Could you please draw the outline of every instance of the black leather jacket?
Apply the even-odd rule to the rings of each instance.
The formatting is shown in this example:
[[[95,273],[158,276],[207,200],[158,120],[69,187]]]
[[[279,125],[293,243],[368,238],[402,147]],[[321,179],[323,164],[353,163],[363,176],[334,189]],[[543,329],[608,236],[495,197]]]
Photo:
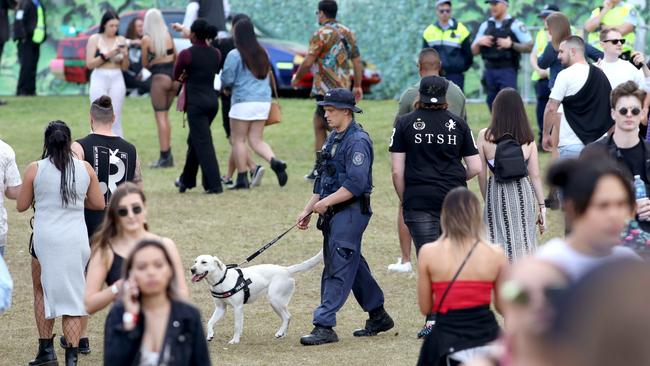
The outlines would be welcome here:
[[[172,300],[170,315],[165,335],[164,346],[165,348],[162,353],[167,353],[166,349],[170,347],[170,354],[169,366],[209,366],[211,363],[199,311],[191,305],[180,301]],[[144,315],[140,313],[138,324],[132,331],[124,331],[122,317],[124,313],[124,305],[117,301],[110,311],[106,320],[104,338],[104,365],[138,365],[142,338],[144,331]]]

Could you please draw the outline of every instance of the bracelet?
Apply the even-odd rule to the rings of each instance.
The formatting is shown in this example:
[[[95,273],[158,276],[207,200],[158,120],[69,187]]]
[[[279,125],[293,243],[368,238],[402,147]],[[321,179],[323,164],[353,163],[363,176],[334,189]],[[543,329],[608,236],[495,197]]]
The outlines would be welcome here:
[[[113,284],[110,288],[113,295],[117,295],[119,291],[119,289],[116,284]]]
[[[108,59],[104,54],[100,52],[99,55],[100,58],[104,61],[108,61]]]

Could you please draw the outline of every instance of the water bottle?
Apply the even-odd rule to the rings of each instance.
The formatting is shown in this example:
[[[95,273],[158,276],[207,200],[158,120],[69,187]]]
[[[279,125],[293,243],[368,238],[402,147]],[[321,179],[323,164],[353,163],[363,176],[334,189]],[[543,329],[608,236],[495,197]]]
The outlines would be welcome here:
[[[640,175],[635,175],[634,178],[634,183],[636,199],[638,201],[648,199],[646,192],[645,184],[643,180],[641,179]]]

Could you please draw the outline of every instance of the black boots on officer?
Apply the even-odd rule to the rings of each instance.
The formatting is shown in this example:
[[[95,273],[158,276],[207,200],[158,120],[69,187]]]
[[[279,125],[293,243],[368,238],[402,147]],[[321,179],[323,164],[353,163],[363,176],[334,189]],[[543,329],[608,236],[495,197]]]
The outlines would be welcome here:
[[[381,332],[388,331],[394,327],[394,321],[386,311],[383,306],[380,307],[369,312],[369,318],[366,322],[364,328],[355,330],[352,336],[361,337],[374,336]],[[318,325],[316,325],[310,334],[305,336],[301,337],[300,342],[303,345],[317,345],[338,342],[338,337],[332,327],[325,327]]]

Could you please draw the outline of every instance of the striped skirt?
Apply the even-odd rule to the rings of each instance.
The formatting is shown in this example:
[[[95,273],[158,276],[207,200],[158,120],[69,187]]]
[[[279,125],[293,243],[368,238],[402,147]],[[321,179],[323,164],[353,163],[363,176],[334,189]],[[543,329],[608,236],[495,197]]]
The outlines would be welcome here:
[[[536,219],[537,205],[534,191],[529,178],[525,177],[515,181],[505,183],[497,182],[491,175],[488,182],[485,210],[485,219],[488,230],[488,237],[491,242],[499,245],[503,248],[510,264],[534,253],[537,247],[536,226]]]

